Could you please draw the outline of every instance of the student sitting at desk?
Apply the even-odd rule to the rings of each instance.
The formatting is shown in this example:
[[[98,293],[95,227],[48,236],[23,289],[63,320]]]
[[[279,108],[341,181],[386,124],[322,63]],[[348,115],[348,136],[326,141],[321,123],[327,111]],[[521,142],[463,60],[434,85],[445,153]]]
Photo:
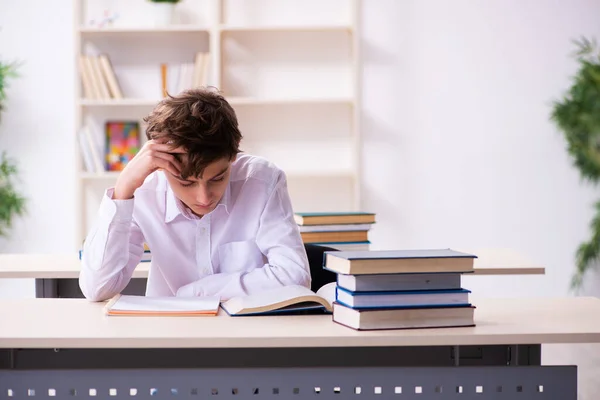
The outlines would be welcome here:
[[[88,234],[84,244],[79,284],[84,295],[90,300],[101,301],[120,293],[129,282],[147,243],[153,254],[147,285],[146,296],[220,296],[222,300],[284,285],[310,285],[311,279],[305,249],[295,221],[284,173],[273,164],[259,157],[239,154],[239,144],[242,137],[234,110],[220,94],[208,89],[192,89],[162,100],[146,119],[148,141],[120,174],[114,188],[108,189],[103,197],[95,225]]]

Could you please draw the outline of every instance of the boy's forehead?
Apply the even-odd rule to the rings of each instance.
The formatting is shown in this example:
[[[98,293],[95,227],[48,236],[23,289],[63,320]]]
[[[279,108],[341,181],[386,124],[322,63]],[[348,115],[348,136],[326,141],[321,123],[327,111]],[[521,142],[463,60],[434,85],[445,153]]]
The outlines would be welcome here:
[[[214,161],[205,166],[202,171],[201,170],[197,176],[191,175],[183,180],[190,181],[198,181],[202,180],[211,179],[221,174],[227,170],[231,163],[231,161],[226,158],[222,158]],[[185,169],[188,163],[188,159],[187,154],[182,154],[181,162]]]

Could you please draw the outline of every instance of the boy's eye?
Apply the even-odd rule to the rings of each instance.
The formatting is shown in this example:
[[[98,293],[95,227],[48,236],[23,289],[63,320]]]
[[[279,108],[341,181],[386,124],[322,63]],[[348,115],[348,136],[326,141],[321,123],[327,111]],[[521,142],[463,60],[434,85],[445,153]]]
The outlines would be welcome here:
[[[221,177],[210,180],[213,182],[220,182],[224,180],[224,176],[221,176]]]
[[[181,183],[179,184],[183,187],[190,187],[195,184],[195,182],[191,182],[189,183]]]

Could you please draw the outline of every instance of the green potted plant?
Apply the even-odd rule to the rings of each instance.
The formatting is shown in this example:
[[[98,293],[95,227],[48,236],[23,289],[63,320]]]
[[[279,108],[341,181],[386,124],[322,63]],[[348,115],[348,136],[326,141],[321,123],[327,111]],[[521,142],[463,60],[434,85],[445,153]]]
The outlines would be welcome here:
[[[0,236],[8,236],[8,234],[15,216],[23,215],[25,211],[25,198],[20,195],[16,190],[14,181],[17,175],[17,168],[15,163],[4,152],[0,156]],[[0,61],[0,117],[5,105],[7,81],[8,79],[16,76],[16,71],[17,65],[14,63],[7,63]]]
[[[180,2],[180,0],[148,0],[151,2],[154,9],[154,20],[155,26],[165,26],[169,25],[173,23],[175,8],[176,4]]]
[[[579,68],[573,77],[571,86],[561,99],[553,103],[551,118],[563,134],[567,144],[567,150],[574,164],[578,169],[583,180],[596,185],[600,179],[600,54],[597,49],[596,41],[582,38],[574,42],[577,48],[575,54]],[[572,277],[571,284],[571,289],[580,289],[585,273],[594,267],[600,256],[600,200],[595,205],[595,215],[590,224],[590,236],[588,240],[580,244],[576,252],[576,270]]]

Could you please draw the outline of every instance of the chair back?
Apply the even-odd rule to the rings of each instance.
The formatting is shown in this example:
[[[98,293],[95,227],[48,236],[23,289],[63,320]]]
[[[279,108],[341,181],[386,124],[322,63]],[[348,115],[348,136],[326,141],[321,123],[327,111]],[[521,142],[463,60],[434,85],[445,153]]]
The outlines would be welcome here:
[[[311,290],[315,292],[323,286],[328,283],[336,281],[337,275],[330,271],[323,269],[324,255],[325,251],[338,251],[337,249],[329,247],[312,244],[305,244],[305,247],[310,268],[311,276],[312,280],[311,285]]]

